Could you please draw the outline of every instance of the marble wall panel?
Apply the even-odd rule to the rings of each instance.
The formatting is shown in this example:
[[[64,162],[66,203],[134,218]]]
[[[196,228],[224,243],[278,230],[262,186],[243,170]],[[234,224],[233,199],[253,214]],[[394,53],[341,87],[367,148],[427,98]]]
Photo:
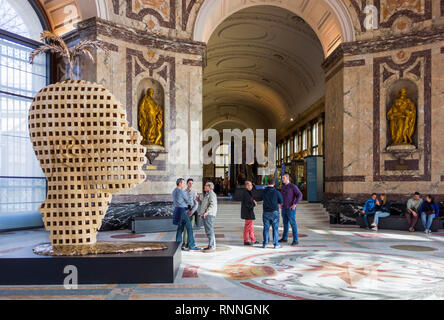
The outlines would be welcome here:
[[[112,0],[111,12],[109,13],[111,21],[144,31],[144,32],[166,36],[173,38],[186,39],[191,39],[195,20],[199,10],[204,0]]]
[[[337,178],[343,176],[343,162],[344,150],[343,146],[344,136],[344,105],[343,100],[344,86],[344,77],[343,62],[341,59],[334,67],[333,65],[327,75],[325,106],[325,134],[326,138],[325,149],[325,178],[331,182],[326,182],[326,192],[331,193],[342,193],[343,180]]]
[[[344,87],[343,91],[344,117],[343,159],[344,171],[343,176],[326,183],[327,198],[344,199],[361,199],[373,192],[390,194],[397,198],[407,199],[414,191],[433,194],[439,198],[444,198],[444,186],[442,182],[444,167],[441,154],[444,150],[440,142],[444,131],[440,121],[444,114],[444,98],[441,93],[444,84],[442,77],[444,58],[444,40],[405,48],[361,54],[344,54]],[[411,157],[419,160],[418,170],[386,170],[385,161],[391,158],[383,152],[387,146],[387,125],[386,114],[388,106],[386,95],[391,84],[398,79],[409,79],[418,86],[418,155]],[[332,105],[327,97],[326,106]],[[326,120],[330,110],[326,107]],[[340,192],[337,184],[341,184],[343,188]],[[328,177],[328,167],[332,165],[327,164],[326,172]],[[362,59],[365,63],[354,62]]]
[[[199,44],[182,44],[162,38],[139,36],[124,26],[95,19],[84,23],[81,27],[82,33],[95,36],[98,40],[114,45],[117,49],[111,51],[107,54],[101,52],[97,54],[96,68],[97,72],[97,81],[112,91],[127,107],[127,118],[132,127],[137,128],[138,109],[143,85],[154,82],[162,87],[164,94],[164,103],[157,102],[164,106],[165,130],[164,148],[151,165],[149,162],[145,167],[147,181],[125,194],[116,197],[116,201],[146,198],[157,200],[156,195],[163,198],[174,189],[176,178],[181,177],[186,178],[191,177],[195,179],[197,191],[202,189],[202,168],[199,157],[201,148],[200,137],[202,129],[202,72],[203,46]],[[179,134],[182,139],[178,140]]]

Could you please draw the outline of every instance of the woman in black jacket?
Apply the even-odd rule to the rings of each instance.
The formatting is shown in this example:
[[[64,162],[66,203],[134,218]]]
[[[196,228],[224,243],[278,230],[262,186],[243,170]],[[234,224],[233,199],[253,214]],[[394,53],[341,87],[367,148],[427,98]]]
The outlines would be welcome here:
[[[254,221],[255,219],[254,208],[257,204],[253,197],[252,191],[253,189],[253,185],[251,181],[246,181],[246,189],[242,195],[241,212],[241,219],[245,220],[244,233],[244,245],[250,245],[260,243],[255,239],[254,228]],[[251,242],[249,241],[251,238]]]
[[[377,231],[378,229],[378,223],[380,218],[384,218],[390,216],[390,208],[391,204],[390,203],[387,199],[386,195],[382,194],[381,193],[379,204],[376,205],[376,211],[373,224],[372,225],[372,230]]]

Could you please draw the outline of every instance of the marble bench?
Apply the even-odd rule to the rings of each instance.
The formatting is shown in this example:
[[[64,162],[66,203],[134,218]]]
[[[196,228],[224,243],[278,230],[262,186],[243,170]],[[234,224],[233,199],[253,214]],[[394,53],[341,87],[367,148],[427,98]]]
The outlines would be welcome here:
[[[406,219],[404,215],[391,215],[391,216],[384,218],[379,219],[378,229],[399,230],[408,231],[408,225]],[[443,224],[444,220],[442,216],[434,219],[431,229],[432,232],[437,232],[438,230],[443,228]],[[356,218],[356,224],[360,226],[361,228],[365,228],[365,224],[363,215],[361,215]],[[415,229],[417,231],[424,231],[425,229],[421,219],[418,219]],[[374,215],[368,217],[369,225],[373,222]]]

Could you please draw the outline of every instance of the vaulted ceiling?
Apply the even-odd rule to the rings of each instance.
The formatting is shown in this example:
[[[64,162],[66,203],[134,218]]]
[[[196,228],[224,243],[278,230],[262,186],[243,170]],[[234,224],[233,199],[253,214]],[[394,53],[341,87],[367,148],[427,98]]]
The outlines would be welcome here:
[[[321,44],[311,27],[299,17],[285,9],[269,6],[254,6],[235,13],[218,26],[209,40],[207,50],[207,65],[204,71],[204,127],[223,128],[241,127],[258,128],[279,128],[290,124],[290,118],[295,118],[324,95],[325,85],[325,77],[321,65],[324,58],[324,52]]]
[[[37,0],[45,12],[53,31],[60,35],[62,35],[74,30],[76,23],[94,16],[98,16],[100,9],[106,7],[108,0],[99,0],[101,1],[93,0]],[[105,13],[106,9],[104,9]]]

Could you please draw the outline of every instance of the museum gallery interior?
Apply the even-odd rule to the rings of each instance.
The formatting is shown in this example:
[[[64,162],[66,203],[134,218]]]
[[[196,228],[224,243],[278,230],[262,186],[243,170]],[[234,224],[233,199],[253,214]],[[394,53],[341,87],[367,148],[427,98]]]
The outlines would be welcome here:
[[[320,299],[444,299],[444,161],[441,156],[444,112],[444,0],[0,0],[0,300],[31,299],[201,300],[212,299],[291,300]],[[273,187],[284,196],[281,209],[268,240],[267,194]],[[176,193],[195,194],[196,214],[178,211]],[[255,219],[244,217],[245,196],[250,195]],[[301,196],[287,209],[288,185]],[[182,231],[190,223],[187,235],[182,241]]]

